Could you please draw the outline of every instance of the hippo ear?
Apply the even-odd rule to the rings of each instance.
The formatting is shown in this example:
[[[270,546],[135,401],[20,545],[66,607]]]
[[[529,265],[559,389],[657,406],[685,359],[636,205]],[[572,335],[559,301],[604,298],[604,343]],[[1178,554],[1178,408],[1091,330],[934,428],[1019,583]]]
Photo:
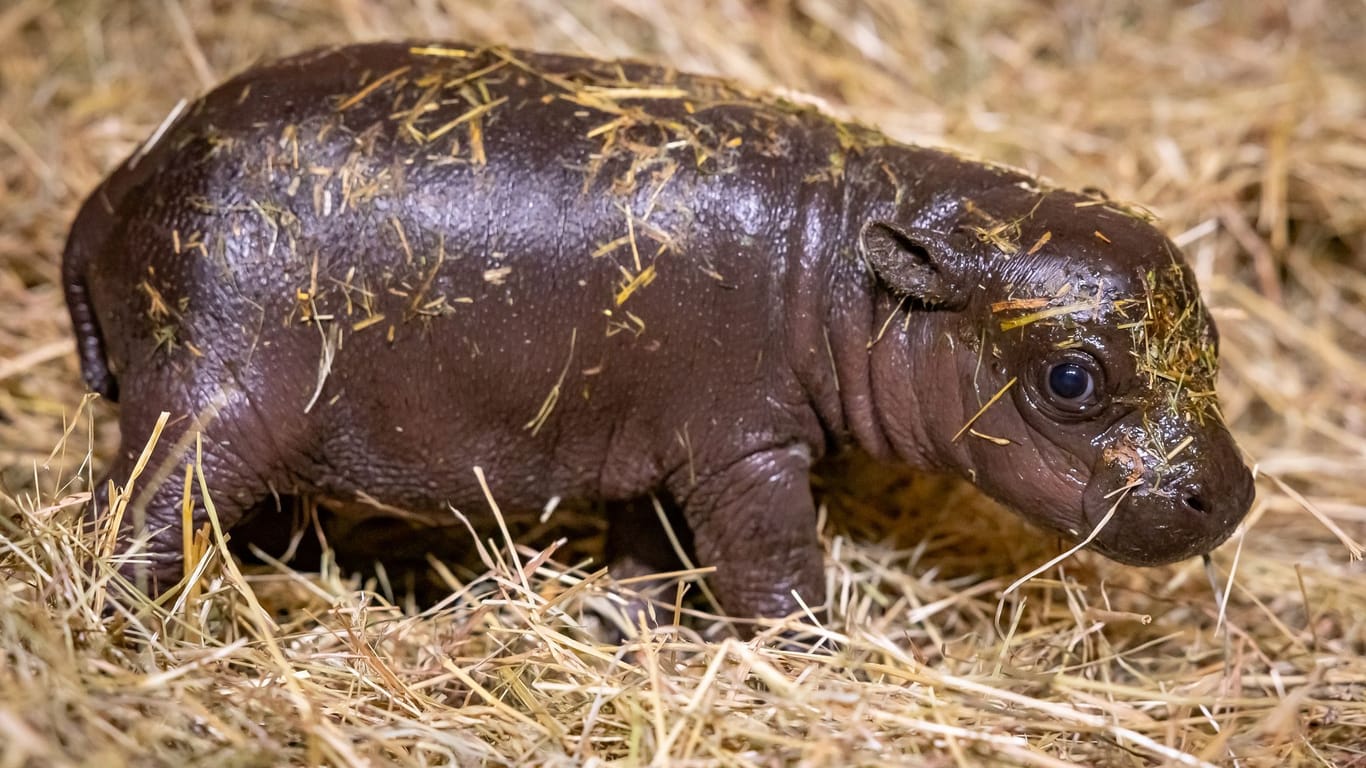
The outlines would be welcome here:
[[[944,235],[928,230],[902,227],[886,221],[869,221],[862,227],[859,244],[861,252],[877,277],[895,293],[908,297],[928,307],[951,309],[961,308],[966,302],[966,296],[960,288],[961,282],[956,274],[961,256]]]

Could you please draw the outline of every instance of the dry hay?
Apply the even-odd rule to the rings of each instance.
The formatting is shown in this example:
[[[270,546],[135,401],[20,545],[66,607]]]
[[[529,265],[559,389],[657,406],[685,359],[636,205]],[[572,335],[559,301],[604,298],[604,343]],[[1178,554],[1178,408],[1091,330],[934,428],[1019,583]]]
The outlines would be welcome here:
[[[1248,4],[994,0],[970,4],[821,0],[693,3],[415,0],[389,4],[358,0],[13,1],[0,8],[0,501],[0,765],[551,764],[686,764],[1366,765],[1366,588],[1352,542],[1366,537],[1366,100],[1366,6],[1350,0]],[[619,646],[595,641],[584,609],[606,603],[602,574],[573,550],[489,549],[483,575],[444,574],[452,596],[421,612],[380,574],[363,584],[325,562],[321,574],[226,566],[215,535],[190,544],[205,554],[202,588],[174,604],[155,607],[112,586],[107,569],[91,571],[71,521],[95,466],[106,463],[116,434],[106,405],[84,407],[57,276],[61,242],[80,197],[187,97],[256,59],[324,42],[420,35],[609,55],[633,55],[739,78],[754,87],[801,89],[904,140],[948,145],[1152,206],[1189,255],[1222,331],[1222,411],[1260,471],[1259,498],[1244,531],[1213,558],[1227,598],[1218,602],[1198,561],[1153,570],[1121,567],[1084,552],[1002,597],[1003,589],[1058,549],[958,483],[841,464],[823,482],[835,617],[818,652],[698,636],[691,629],[648,634]]]

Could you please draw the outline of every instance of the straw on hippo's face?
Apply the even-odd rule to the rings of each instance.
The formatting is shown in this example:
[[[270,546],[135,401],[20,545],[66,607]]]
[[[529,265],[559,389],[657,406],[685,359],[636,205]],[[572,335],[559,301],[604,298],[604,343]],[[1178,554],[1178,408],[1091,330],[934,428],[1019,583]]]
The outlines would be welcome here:
[[[1215,389],[1217,369],[1217,334],[1184,265],[1175,260],[1147,271],[1140,282],[1142,294],[1127,304],[1121,299],[1113,311],[1136,316],[1118,327],[1130,330],[1130,350],[1135,376],[1127,397],[1132,409],[1094,441],[1100,448],[1083,501],[1086,522],[1093,528],[1112,518],[1097,535],[1093,547],[1114,559],[1131,564],[1156,565],[1204,553],[1221,543],[1243,518],[1252,501],[1253,484],[1218,410]]]
[[[940,463],[958,468],[980,487],[1040,525],[1089,542],[1093,548],[1121,563],[1157,565],[1208,552],[1231,534],[1251,505],[1254,484],[1219,413],[1215,392],[1218,335],[1178,249],[1146,220],[1087,197],[1054,191],[1039,193],[1017,185],[997,188],[959,208],[962,214],[939,232],[903,230],[900,263],[865,245],[876,273],[893,287],[942,309],[934,336],[953,338],[960,344],[957,366],[928,365],[929,376],[938,390],[957,390],[960,407],[923,406],[916,416],[929,434],[954,436],[938,449]],[[953,293],[924,275],[971,274],[973,290]]]
[[[1157,565],[1204,553],[1221,543],[1240,522],[1252,502],[1253,482],[1221,417],[1216,401],[1217,333],[1179,252],[1145,223],[1101,216],[1108,220],[1093,232],[1093,253],[1119,248],[1113,258],[1078,258],[1039,268],[1035,273],[1052,277],[1034,285],[1022,282],[1012,298],[992,302],[991,351],[1018,378],[1012,397],[1029,438],[1020,442],[1036,449],[1054,475],[1068,479],[1055,503],[1022,510],[1034,520],[1077,537],[1092,535],[1091,547],[1116,560],[1137,565]],[[1055,450],[1039,450],[1040,443],[1051,443]]]

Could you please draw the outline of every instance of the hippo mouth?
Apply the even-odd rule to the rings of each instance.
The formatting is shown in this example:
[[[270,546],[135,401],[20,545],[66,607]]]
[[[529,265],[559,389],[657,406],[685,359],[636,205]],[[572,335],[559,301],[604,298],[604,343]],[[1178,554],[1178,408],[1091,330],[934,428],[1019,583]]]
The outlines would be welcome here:
[[[1199,427],[1171,418],[1143,425],[1127,419],[1110,430],[1083,497],[1083,510],[1089,534],[1095,534],[1090,547],[1109,558],[1128,565],[1149,566],[1163,565],[1210,552],[1229,537],[1249,510],[1254,494],[1253,477],[1240,458],[1231,436],[1221,424],[1212,423]],[[1153,446],[1175,446],[1165,452]]]

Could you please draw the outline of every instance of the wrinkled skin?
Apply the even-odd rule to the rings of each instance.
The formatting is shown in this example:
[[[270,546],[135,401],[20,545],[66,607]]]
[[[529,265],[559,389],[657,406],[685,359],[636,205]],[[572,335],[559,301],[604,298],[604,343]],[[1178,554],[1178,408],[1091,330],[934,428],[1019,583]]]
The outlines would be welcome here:
[[[1215,332],[1178,250],[1150,224],[1100,199],[1047,188],[1014,171],[890,142],[875,132],[721,82],[638,65],[496,50],[455,52],[385,43],[317,52],[250,70],[197,102],[93,192],[74,224],[64,261],[67,294],[89,386],[120,404],[121,449],[107,477],[122,487],[163,409],[172,413],[124,517],[123,541],[149,534],[146,555],[128,567],[162,590],[180,578],[182,469],[202,431],[204,477],[225,527],[272,493],[309,494],[354,507],[365,498],[433,524],[486,509],[474,466],[504,508],[539,508],[552,496],[609,501],[612,572],[624,578],[670,567],[648,496],[679,510],[725,610],[736,616],[780,616],[824,601],[822,558],[808,476],[812,462],[832,447],[853,443],[878,457],[961,473],[1038,525],[1078,539],[1109,518],[1090,546],[1124,563],[1155,565],[1207,552],[1227,537],[1249,508],[1252,482],[1213,402]],[[1064,362],[1092,390],[1082,402],[1062,402],[1050,388],[1050,372]],[[92,515],[109,506],[101,481]]]

